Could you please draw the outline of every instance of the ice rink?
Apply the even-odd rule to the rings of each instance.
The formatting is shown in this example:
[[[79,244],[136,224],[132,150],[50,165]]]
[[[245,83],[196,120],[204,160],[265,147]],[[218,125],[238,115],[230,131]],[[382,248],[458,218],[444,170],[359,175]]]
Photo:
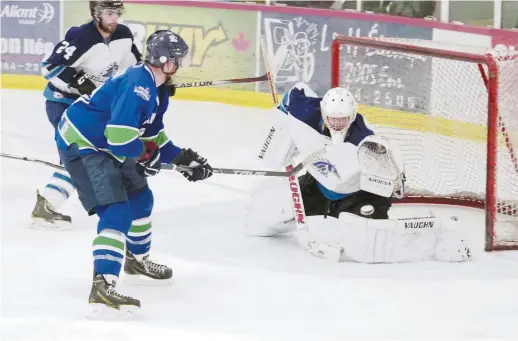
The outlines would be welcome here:
[[[208,181],[190,184],[179,173],[164,171],[149,181],[155,196],[151,257],[171,266],[174,271],[174,285],[161,287],[138,287],[125,284],[123,274],[118,286],[120,292],[141,299],[142,307],[139,319],[132,321],[93,321],[86,318],[92,271],[91,246],[95,234],[97,218],[87,216],[76,197],[69,200],[63,211],[73,217],[73,227],[67,230],[36,230],[28,228],[37,190],[44,186],[54,170],[39,164],[1,159],[1,340],[127,341],[132,340],[297,340],[431,340],[518,339],[518,252],[483,253],[483,212],[466,209],[396,206],[391,211],[392,216],[427,214],[430,209],[439,216],[457,216],[471,225],[470,239],[473,244],[474,258],[473,262],[457,264],[434,262],[407,264],[375,265],[331,262],[308,255],[298,245],[294,235],[271,238],[247,237],[243,224],[247,191],[257,178],[215,175]],[[255,159],[270,124],[269,111],[220,104],[172,100],[165,122],[167,135],[180,147],[191,147],[207,158],[214,167],[258,167]],[[44,111],[44,98],[40,92],[1,90],[1,152],[57,161],[52,129]]]

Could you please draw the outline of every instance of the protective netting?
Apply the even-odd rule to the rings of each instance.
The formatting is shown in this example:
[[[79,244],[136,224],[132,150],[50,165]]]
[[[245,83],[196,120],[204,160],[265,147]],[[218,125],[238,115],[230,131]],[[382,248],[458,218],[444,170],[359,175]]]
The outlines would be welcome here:
[[[442,199],[451,197],[452,203],[495,202],[488,210],[494,225],[490,227],[494,237],[491,248],[518,246],[518,55],[494,56],[490,59],[496,62],[496,75],[498,79],[494,87],[487,81],[489,66],[456,58],[452,51],[483,55],[490,51],[477,47],[447,44],[431,41],[393,38],[385,39],[387,46],[367,47],[348,42],[346,38],[336,38],[340,43],[339,63],[332,72],[338,72],[339,85],[348,88],[353,94],[360,105],[359,112],[366,116],[377,133],[386,136],[396,143],[404,154],[407,195]],[[406,50],[395,49],[391,42],[436,49],[437,54],[413,52]],[[490,117],[496,118],[495,148],[488,148],[488,126]],[[488,151],[490,156],[489,167],[494,162],[495,175],[488,181],[494,181],[494,186],[486,187],[488,171]],[[497,94],[497,107],[491,108],[488,104],[488,95],[490,91]]]

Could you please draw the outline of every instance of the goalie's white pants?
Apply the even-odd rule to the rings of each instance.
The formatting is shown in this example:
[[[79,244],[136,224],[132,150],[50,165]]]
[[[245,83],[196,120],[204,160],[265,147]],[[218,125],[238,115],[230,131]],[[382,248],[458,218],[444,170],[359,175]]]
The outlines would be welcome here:
[[[318,216],[306,217],[311,237],[318,242],[343,248],[345,260],[366,263],[390,263],[435,260],[453,262],[470,260],[470,251],[465,238],[465,227],[462,222],[448,219],[442,220],[435,218],[416,218],[379,220],[367,219],[348,213],[342,213],[339,218]],[[296,230],[291,207],[291,202],[287,179],[276,178],[264,180],[256,184],[252,191],[246,214],[246,227],[249,234],[257,236],[271,236]]]

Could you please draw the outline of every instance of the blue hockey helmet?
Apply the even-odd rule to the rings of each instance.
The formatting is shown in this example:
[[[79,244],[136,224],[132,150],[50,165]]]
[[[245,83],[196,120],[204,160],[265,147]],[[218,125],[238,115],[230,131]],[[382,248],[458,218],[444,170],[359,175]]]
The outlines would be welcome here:
[[[181,65],[181,61],[189,53],[189,48],[185,41],[177,34],[167,30],[159,30],[150,35],[146,42],[146,49],[147,53],[145,59],[150,64],[157,67],[162,67],[170,60],[174,62],[177,68]]]

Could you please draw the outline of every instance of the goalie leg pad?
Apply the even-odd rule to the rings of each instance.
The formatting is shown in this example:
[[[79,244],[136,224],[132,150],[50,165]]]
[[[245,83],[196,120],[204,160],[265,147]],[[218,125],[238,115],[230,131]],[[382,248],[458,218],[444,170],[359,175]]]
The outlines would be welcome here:
[[[377,220],[364,218],[348,213],[341,213],[339,219],[342,223],[341,243],[346,257],[350,260],[363,263],[388,263],[411,262],[434,260],[453,262],[465,261],[471,258],[470,251],[464,237],[464,228],[460,222],[451,220],[440,221],[436,218],[418,218]]]
[[[291,205],[291,194],[288,183],[286,178],[273,178],[260,181],[252,188],[249,201],[246,207],[245,224],[248,234],[256,236],[271,236],[281,233],[293,231],[296,229],[293,212]]]

